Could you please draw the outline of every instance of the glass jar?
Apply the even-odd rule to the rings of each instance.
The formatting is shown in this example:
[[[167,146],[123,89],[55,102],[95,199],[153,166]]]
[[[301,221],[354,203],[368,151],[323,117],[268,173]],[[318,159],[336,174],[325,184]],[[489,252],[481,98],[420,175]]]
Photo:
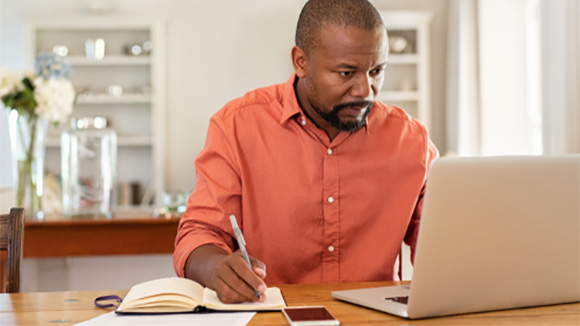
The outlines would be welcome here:
[[[63,213],[70,216],[102,216],[111,217],[115,204],[115,189],[117,158],[117,139],[115,131],[107,127],[107,120],[103,117],[85,117],[81,118],[72,118],[70,129],[63,131],[61,135],[61,153]]]

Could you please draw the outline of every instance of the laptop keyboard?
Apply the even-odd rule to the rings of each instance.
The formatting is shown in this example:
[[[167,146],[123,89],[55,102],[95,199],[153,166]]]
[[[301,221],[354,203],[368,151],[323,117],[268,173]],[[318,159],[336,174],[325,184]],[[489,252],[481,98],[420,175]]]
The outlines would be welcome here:
[[[386,297],[385,300],[388,300],[396,302],[403,304],[408,304],[408,296],[399,296],[395,297]]]

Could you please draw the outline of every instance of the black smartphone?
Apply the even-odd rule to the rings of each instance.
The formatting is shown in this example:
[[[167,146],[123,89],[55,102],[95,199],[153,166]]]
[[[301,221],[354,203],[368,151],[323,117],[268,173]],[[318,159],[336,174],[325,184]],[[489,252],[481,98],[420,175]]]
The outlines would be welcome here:
[[[299,307],[286,307],[282,309],[282,311],[290,326],[336,326],[340,325],[339,321],[323,306],[301,306]]]

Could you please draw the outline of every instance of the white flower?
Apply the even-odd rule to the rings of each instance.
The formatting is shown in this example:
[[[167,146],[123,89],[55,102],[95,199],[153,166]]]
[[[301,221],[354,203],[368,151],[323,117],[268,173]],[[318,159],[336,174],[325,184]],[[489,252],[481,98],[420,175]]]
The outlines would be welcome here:
[[[0,97],[4,96],[11,93],[16,93],[23,90],[24,86],[22,83],[23,75],[18,73],[13,72],[5,69],[0,69]]]
[[[34,96],[37,103],[38,104],[35,110],[35,114],[52,122],[65,122],[68,116],[72,113],[75,96],[74,88],[69,80],[62,78],[54,78],[47,80],[42,78],[38,78],[34,81],[35,85]]]
[[[33,69],[27,69],[21,74],[21,78],[30,78],[28,79],[32,82],[36,78],[35,73]]]

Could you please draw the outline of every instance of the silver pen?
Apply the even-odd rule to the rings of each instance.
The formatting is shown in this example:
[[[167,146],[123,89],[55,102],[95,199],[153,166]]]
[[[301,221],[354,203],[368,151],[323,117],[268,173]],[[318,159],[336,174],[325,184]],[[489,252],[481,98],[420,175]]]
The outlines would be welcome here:
[[[249,266],[253,271],[252,264],[250,260],[249,256],[245,247],[246,244],[242,233],[238,225],[235,215],[231,214],[233,215],[230,215],[230,219],[234,233],[236,237],[237,242],[243,257]],[[254,290],[259,300],[261,297],[260,293],[258,290]]]

